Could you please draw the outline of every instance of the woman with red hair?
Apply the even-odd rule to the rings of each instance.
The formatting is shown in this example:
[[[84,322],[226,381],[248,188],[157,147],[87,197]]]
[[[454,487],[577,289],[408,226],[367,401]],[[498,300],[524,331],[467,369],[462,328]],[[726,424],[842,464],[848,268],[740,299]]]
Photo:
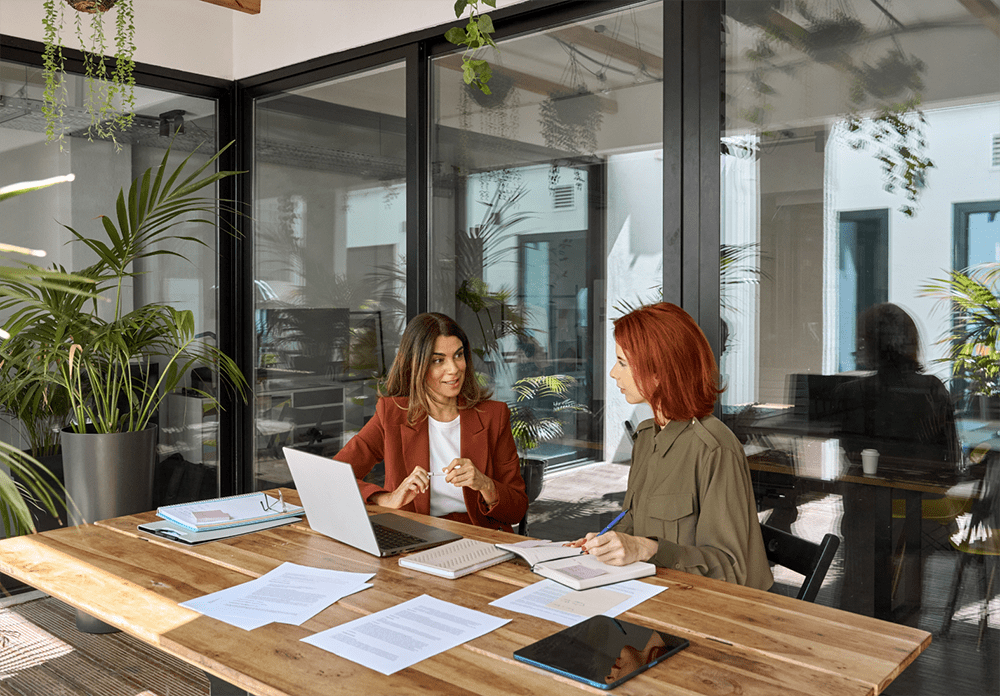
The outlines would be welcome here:
[[[614,321],[616,362],[610,373],[629,404],[649,403],[655,416],[639,425],[636,431],[624,509],[626,513],[613,530],[601,535],[591,533],[574,543],[606,564],[619,565],[640,561],[766,590],[773,582],[757,517],[748,464],[741,443],[712,413],[720,389],[716,362],[703,332],[684,310],[668,302],[639,308]]]

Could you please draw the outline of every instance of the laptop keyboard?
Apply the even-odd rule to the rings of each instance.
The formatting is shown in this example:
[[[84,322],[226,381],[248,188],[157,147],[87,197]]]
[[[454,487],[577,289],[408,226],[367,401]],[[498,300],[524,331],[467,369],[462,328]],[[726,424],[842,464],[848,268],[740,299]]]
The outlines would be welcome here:
[[[374,530],[378,544],[381,549],[393,549],[412,545],[422,543],[423,539],[408,534],[373,522],[372,526]]]

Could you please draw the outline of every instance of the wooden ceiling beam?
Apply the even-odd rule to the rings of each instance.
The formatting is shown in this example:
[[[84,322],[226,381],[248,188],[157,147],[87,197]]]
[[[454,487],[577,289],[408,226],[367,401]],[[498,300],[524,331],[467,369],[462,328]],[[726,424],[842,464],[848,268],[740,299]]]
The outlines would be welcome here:
[[[260,14],[261,0],[203,0],[204,2],[249,14]]]
[[[991,0],[958,0],[963,6],[985,26],[1000,38],[1000,8]]]
[[[600,33],[583,26],[574,26],[555,31],[551,34],[567,43],[577,45],[591,49],[639,68],[644,67],[651,73],[662,75],[663,69],[663,58],[643,50],[637,46],[618,40],[604,33]]]
[[[506,68],[495,63],[490,63],[494,75],[501,74],[510,79],[517,88],[547,97],[553,94],[567,92],[569,88],[565,85],[536,76]],[[457,53],[442,57],[435,61],[443,67],[460,72],[462,71],[462,55]],[[598,94],[594,94],[601,106],[602,112],[606,114],[614,114],[618,112],[618,105],[616,100]]]

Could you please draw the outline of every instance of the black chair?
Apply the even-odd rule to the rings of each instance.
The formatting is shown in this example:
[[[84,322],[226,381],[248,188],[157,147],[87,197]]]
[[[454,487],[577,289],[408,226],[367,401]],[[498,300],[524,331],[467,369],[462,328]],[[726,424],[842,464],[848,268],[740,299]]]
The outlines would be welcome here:
[[[524,517],[518,524],[515,530],[518,535],[524,536],[528,536],[528,523],[527,512]]]
[[[804,580],[796,596],[797,599],[810,602],[814,601],[840,543],[840,538],[832,534],[826,534],[820,543],[814,543],[778,529],[762,524],[761,528],[768,561],[787,568],[804,576]]]

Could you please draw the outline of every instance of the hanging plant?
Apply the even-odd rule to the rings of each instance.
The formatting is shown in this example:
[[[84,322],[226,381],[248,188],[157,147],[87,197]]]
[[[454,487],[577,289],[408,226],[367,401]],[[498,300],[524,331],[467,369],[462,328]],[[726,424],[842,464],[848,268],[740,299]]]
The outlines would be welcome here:
[[[540,124],[543,137],[547,146],[576,154],[591,154],[597,149],[597,138],[603,119],[600,99],[581,83],[576,89],[550,93],[540,104]]]
[[[888,52],[875,66],[868,65],[855,69],[855,79],[851,91],[852,111],[847,117],[848,144],[854,149],[872,149],[873,155],[880,163],[887,193],[902,189],[907,202],[898,209],[908,217],[914,217],[921,192],[926,185],[928,170],[936,165],[925,154],[928,145],[925,132],[926,120],[923,113],[919,108],[923,86],[922,74],[926,69],[925,63],[914,56],[907,56],[898,47]],[[870,98],[877,104],[875,113],[865,118],[860,111]],[[908,89],[909,97],[895,103],[889,101]]]
[[[492,19],[487,14],[480,14],[479,2],[496,9],[496,0],[456,0],[454,7],[456,16],[461,18],[466,9],[470,10],[469,21],[465,28],[453,27],[445,33],[444,38],[455,45],[467,46],[463,56],[463,79],[465,84],[477,87],[485,94],[492,94],[488,84],[492,75],[492,69],[487,61],[476,57],[479,50],[489,45],[498,50],[491,36],[494,30]]]
[[[89,136],[112,140],[118,149],[116,134],[127,130],[132,123],[134,106],[134,21],[133,0],[44,0],[44,37],[43,70],[45,89],[43,97],[43,113],[45,117],[47,142],[58,140],[63,146],[67,97],[64,46],[62,32],[66,20],[67,4],[73,13],[74,32],[84,56],[85,88],[84,106],[90,119]],[[105,26],[105,14],[113,8],[115,12],[114,52],[109,56]],[[85,31],[83,15],[89,15],[89,32]]]

